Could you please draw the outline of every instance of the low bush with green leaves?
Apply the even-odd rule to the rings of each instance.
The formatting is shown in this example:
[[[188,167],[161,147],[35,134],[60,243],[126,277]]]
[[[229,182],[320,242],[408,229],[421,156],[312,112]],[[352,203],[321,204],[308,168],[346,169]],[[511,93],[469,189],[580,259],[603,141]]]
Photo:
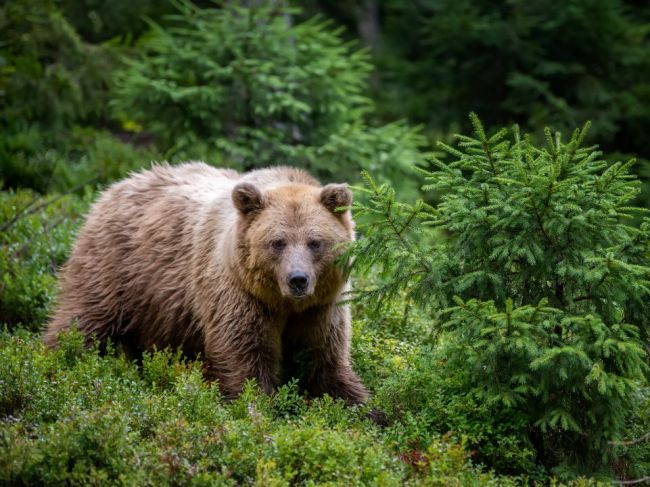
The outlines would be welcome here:
[[[21,331],[0,334],[0,482],[4,485],[77,485],[121,483],[131,485],[422,485],[516,485],[516,480],[483,473],[473,466],[464,447],[450,438],[433,436],[428,449],[401,451],[390,435],[367,420],[364,408],[351,408],[328,397],[308,401],[298,394],[295,381],[283,386],[272,396],[265,395],[254,383],[249,383],[240,397],[228,403],[221,398],[217,384],[205,382],[200,362],[187,362],[168,350],[146,353],[139,367],[111,349],[101,356],[97,348],[85,349],[83,336],[75,331],[63,337],[60,349],[46,352],[37,335]]]
[[[421,201],[411,205],[396,201],[394,189],[366,177],[369,200],[355,206],[366,237],[359,241],[354,252],[357,268],[377,268],[384,280],[361,295],[386,300],[400,293],[429,312],[442,338],[436,375],[444,372],[459,376],[462,386],[446,400],[462,395],[484,408],[487,414],[508,423],[508,435],[535,455],[518,460],[523,467],[529,459],[566,478],[581,473],[610,472],[621,452],[611,443],[623,439],[626,422],[648,377],[648,363],[644,345],[648,336],[647,315],[650,237],[648,220],[635,224],[642,210],[628,206],[638,191],[638,180],[628,172],[631,163],[608,164],[594,148],[581,146],[587,128],[576,131],[567,143],[547,130],[547,147],[536,147],[516,129],[502,130],[489,137],[477,117],[472,115],[475,137],[458,136],[458,147],[439,146],[452,158],[448,161],[433,159],[434,169],[423,173],[425,188],[440,200],[434,207]],[[479,436],[476,442],[480,448],[486,442]]]
[[[0,7],[0,105],[0,177],[4,187],[19,188],[30,188],[40,191],[63,189],[55,174],[58,169],[72,173],[78,164],[70,163],[78,159],[76,152],[86,152],[87,141],[78,140],[74,133],[80,125],[90,127],[105,124],[109,97],[110,71],[118,62],[116,52],[108,46],[88,44],[81,38],[58,8],[55,2],[48,0],[27,0],[18,2],[5,2]]]

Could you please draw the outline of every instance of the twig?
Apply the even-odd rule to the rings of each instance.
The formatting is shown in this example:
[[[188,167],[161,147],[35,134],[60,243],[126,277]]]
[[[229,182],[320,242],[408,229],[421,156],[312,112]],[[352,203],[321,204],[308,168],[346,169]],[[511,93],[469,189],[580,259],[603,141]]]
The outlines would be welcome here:
[[[413,255],[418,255],[418,260],[425,270],[430,273],[432,271],[428,263],[421,257],[421,253],[413,250],[409,242],[404,238],[403,233],[407,227],[415,216],[415,212],[409,217],[407,225],[402,226],[402,228],[398,230],[396,223],[391,216],[390,211],[386,216],[386,220],[390,226],[397,238],[407,251]]]
[[[52,220],[46,225],[42,228],[41,233],[46,235],[50,230],[54,228],[65,219],[65,216],[61,216]],[[31,238],[26,241],[22,246],[13,253],[16,258],[20,258],[29,248],[33,242],[35,238]]]
[[[615,441],[609,441],[608,443],[612,445],[620,445],[624,446],[637,444],[647,440],[650,439],[650,432],[648,432],[640,437],[631,440]]]
[[[540,215],[536,206],[533,205],[534,215],[536,218],[537,223],[540,230],[541,230],[542,234],[551,247],[555,247],[555,243],[547,233],[545,229],[544,228],[542,220]]]
[[[74,192],[83,187],[96,181],[98,177],[95,177],[76,186],[62,193],[60,193],[44,201],[39,205],[32,207],[36,201],[38,201],[42,198],[37,198],[31,202],[21,210],[9,221],[0,227],[0,232],[5,232],[10,228],[21,218],[36,213],[64,197]]]
[[[3,231],[11,226],[21,217],[22,213],[26,211],[43,198],[39,197],[35,197],[30,200],[27,204],[17,211],[16,215],[8,222],[3,225],[0,229],[0,231]]]
[[[603,284],[610,273],[608,269],[608,271],[604,272],[603,276],[599,280],[599,281],[591,286],[589,290],[588,294],[577,297],[572,302],[584,301],[585,300],[594,299],[593,292],[595,290]]]
[[[614,483],[621,485],[630,485],[643,483],[648,482],[650,482],[650,476],[646,476],[638,479],[619,481],[614,481]]]

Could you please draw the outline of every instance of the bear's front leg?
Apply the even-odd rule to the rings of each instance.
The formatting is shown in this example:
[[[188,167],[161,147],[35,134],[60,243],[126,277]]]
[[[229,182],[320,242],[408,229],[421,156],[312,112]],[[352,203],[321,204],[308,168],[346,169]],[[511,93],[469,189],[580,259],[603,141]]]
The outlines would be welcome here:
[[[269,394],[273,392],[279,383],[279,374],[281,355],[281,337],[279,328],[256,303],[248,302],[244,306],[224,307],[230,311],[217,313],[213,322],[205,333],[205,353],[211,375],[219,381],[220,388],[225,397],[229,399],[236,397],[242,391],[245,380],[254,378],[265,393]]]
[[[306,386],[309,393],[315,396],[319,396],[326,393],[335,398],[340,398],[349,404],[357,404],[365,402],[368,397],[368,392],[351,366],[349,349],[351,330],[351,322],[349,306],[333,304],[312,309],[295,318],[293,331],[302,343],[310,352],[311,363],[306,379]]]

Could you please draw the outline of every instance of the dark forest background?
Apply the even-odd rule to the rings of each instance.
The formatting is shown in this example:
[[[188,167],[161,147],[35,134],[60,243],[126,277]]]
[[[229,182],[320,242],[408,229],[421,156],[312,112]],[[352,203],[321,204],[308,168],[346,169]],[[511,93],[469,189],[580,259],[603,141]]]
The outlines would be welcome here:
[[[449,140],[453,133],[469,129],[467,114],[474,110],[489,128],[516,124],[538,137],[545,126],[567,133],[591,120],[590,141],[596,141],[609,158],[638,157],[637,171],[645,180],[650,154],[644,139],[650,125],[650,54],[649,43],[650,7],[643,1],[575,0],[554,4],[543,1],[422,0],[410,1],[297,2],[289,7],[287,2],[231,2],[258,10],[249,34],[236,33],[243,25],[214,23],[198,38],[165,44],[164,35],[181,23],[198,31],[197,17],[178,20],[189,7],[182,3],[147,1],[59,1],[25,0],[5,3],[1,10],[0,105],[3,138],[0,142],[0,167],[5,188],[66,189],[100,169],[102,180],[111,180],[142,160],[193,157],[246,169],[266,164],[286,162],[304,165],[326,177],[349,165],[343,176],[358,179],[358,168],[371,164],[385,174],[398,173],[411,163],[427,164],[416,154],[431,150],[436,140]],[[305,44],[300,62],[313,71],[298,73],[289,68],[300,56],[292,46],[264,44],[270,36],[279,41],[284,35]],[[233,70],[216,74],[209,71],[208,57],[214,55]],[[240,40],[250,49],[248,63],[240,63],[246,53],[218,43]],[[355,144],[332,141],[332,135],[354,130]],[[263,77],[256,68],[273,59],[282,64]],[[170,91],[197,82],[202,89],[181,94]],[[316,16],[311,28],[286,30]],[[279,152],[264,146],[280,139],[284,147]],[[220,3],[196,2],[197,7],[219,8]],[[167,76],[175,66],[187,70],[180,76]],[[286,125],[275,132],[261,126],[270,123]],[[273,92],[277,109],[268,109]],[[278,16],[288,25],[278,28]],[[317,39],[319,28],[329,33]],[[169,56],[158,64],[152,59]]]

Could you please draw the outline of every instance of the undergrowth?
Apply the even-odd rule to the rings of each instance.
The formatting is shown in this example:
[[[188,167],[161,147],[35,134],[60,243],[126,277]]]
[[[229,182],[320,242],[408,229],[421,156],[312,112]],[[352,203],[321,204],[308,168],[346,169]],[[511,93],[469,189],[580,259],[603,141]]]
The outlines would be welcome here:
[[[13,333],[4,332],[0,337],[0,481],[4,485],[83,485],[96,484],[155,485],[303,485],[326,484],[351,485],[515,485],[518,481],[483,472],[471,463],[471,454],[455,436],[431,433],[417,445],[402,441],[397,422],[384,430],[367,419],[367,408],[351,408],[328,397],[309,401],[299,394],[294,382],[284,385],[271,397],[264,395],[251,381],[238,399],[228,403],[221,398],[217,384],[205,382],[199,362],[190,362],[167,350],[146,354],[138,367],[113,350],[101,356],[97,348],[85,350],[82,336],[75,331],[64,337],[60,350],[47,352],[36,334],[20,330]],[[399,371],[400,356],[383,352],[389,367]],[[366,363],[365,374],[372,373]]]

